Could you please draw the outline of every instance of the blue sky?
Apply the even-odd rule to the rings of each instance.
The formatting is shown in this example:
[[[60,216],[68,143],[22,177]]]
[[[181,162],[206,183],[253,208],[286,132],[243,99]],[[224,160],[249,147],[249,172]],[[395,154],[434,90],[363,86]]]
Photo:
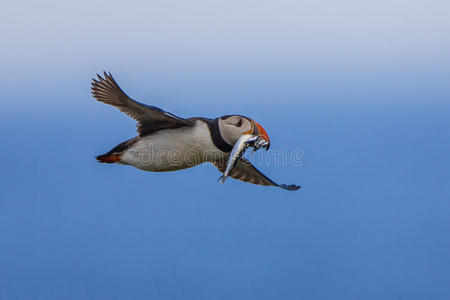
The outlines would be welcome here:
[[[0,177],[0,299],[388,299],[448,299],[450,295],[450,244],[449,233],[450,158],[450,86],[448,82],[450,66],[450,5],[444,1],[382,1],[367,3],[359,1],[241,1],[237,2],[199,1],[153,1],[118,4],[102,1],[68,3],[44,1],[8,3],[0,11],[0,35],[2,39],[0,85],[2,92],[0,118],[2,170]],[[293,193],[228,180],[224,186],[216,182],[220,174],[209,164],[173,173],[148,173],[124,166],[100,165],[93,158],[135,134],[134,121],[114,109],[95,101],[90,95],[90,79],[101,70],[111,71],[124,90],[137,100],[160,107],[180,116],[218,116],[237,112],[252,117],[266,128],[272,140],[272,149],[304,152],[302,166],[258,166],[275,181],[303,185],[301,190]]]

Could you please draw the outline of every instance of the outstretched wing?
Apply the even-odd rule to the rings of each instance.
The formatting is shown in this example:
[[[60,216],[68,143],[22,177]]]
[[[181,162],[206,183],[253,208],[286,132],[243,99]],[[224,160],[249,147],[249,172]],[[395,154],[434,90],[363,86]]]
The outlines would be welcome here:
[[[246,182],[248,182],[259,185],[270,186],[274,186],[282,188],[286,190],[293,191],[298,190],[301,186],[293,185],[277,184],[262,173],[249,162],[246,158],[242,157],[238,162],[231,172],[230,177]],[[212,162],[218,169],[222,174],[226,169],[226,162],[227,158],[223,160],[219,160]]]
[[[159,108],[140,103],[128,97],[122,90],[111,75],[104,72],[104,78],[97,74],[98,79],[93,79],[92,86],[92,95],[99,101],[117,107],[118,109],[137,121],[137,130],[140,136],[152,133],[162,129],[176,128],[186,126],[192,126],[192,123],[188,120],[178,117]]]

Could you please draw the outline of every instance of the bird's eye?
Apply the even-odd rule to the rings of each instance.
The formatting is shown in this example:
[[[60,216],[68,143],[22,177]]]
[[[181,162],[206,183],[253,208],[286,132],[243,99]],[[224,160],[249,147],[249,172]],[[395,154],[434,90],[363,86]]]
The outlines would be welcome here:
[[[242,119],[239,119],[238,123],[236,125],[237,127],[241,127],[243,122],[242,123]]]

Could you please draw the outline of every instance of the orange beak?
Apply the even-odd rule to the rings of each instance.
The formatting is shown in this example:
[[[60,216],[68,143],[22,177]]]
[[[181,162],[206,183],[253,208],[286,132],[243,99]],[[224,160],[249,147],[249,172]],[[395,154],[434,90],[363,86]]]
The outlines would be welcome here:
[[[270,145],[270,140],[268,135],[264,128],[255,121],[253,121],[255,126],[254,135],[256,135],[262,138],[269,143],[266,149],[267,150],[269,149]]]

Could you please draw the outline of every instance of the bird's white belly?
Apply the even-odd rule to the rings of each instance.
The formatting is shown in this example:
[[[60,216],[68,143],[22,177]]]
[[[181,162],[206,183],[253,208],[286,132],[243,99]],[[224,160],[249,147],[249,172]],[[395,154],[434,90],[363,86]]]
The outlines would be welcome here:
[[[121,163],[133,166],[142,170],[158,172],[179,170],[195,166],[204,162],[209,161],[223,157],[224,153],[217,149],[212,142],[207,125],[202,122],[195,125],[197,126],[183,128],[162,130],[142,138],[139,141],[124,152],[121,158]]]

